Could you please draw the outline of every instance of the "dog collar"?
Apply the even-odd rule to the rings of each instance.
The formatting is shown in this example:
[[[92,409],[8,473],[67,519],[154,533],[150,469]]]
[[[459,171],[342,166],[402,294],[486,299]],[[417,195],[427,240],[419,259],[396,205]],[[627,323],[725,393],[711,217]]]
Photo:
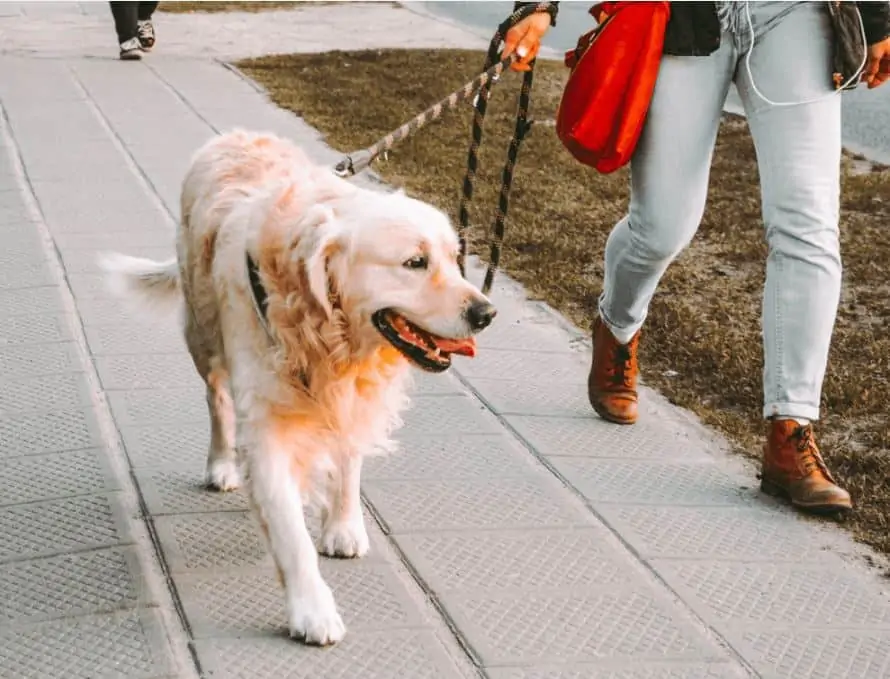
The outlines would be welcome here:
[[[257,264],[248,252],[246,254],[246,267],[251,295],[251,300],[253,304],[255,312],[266,333],[271,339],[272,335],[268,323],[267,315],[268,305],[268,295],[260,280],[259,269]]]

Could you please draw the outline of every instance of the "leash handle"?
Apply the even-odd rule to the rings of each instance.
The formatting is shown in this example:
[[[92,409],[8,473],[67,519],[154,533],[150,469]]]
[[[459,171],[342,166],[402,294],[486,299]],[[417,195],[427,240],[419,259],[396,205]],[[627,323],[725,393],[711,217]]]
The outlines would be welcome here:
[[[486,295],[490,290],[499,264],[513,176],[520,146],[531,126],[528,116],[534,73],[534,60],[530,71],[525,72],[518,100],[516,125],[502,173],[501,189],[491,231],[490,253],[489,264],[481,290]],[[466,259],[468,252],[469,204],[472,200],[478,164],[478,150],[481,145],[484,119],[486,114],[490,87],[482,86],[475,102],[475,111],[472,127],[472,134],[467,161],[467,171],[463,180],[461,200],[459,206],[459,222],[458,231],[460,247],[458,262],[462,275],[466,278]],[[527,5],[519,8],[500,24],[490,43],[484,68],[488,68],[500,56],[500,45],[509,30],[522,20],[534,14],[547,12],[553,18],[556,8],[552,2],[541,2],[536,5]]]
[[[440,118],[446,110],[452,110],[483,88],[487,90],[498,80],[500,76],[518,57],[514,54],[490,66],[472,80],[440,101],[425,110],[395,130],[389,133],[367,148],[356,151],[344,157],[334,168],[334,173],[339,177],[348,178],[367,168],[379,155],[393,148],[397,143],[416,132],[428,124]]]

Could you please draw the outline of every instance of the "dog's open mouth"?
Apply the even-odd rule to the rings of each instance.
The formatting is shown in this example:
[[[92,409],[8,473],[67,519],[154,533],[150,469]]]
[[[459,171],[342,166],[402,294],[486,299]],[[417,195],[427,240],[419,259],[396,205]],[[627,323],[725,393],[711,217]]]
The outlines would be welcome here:
[[[391,344],[416,365],[429,372],[443,372],[451,366],[451,356],[455,354],[473,357],[476,352],[476,343],[473,337],[454,339],[444,338],[426,331],[391,309],[382,309],[373,314],[372,321],[377,329]]]

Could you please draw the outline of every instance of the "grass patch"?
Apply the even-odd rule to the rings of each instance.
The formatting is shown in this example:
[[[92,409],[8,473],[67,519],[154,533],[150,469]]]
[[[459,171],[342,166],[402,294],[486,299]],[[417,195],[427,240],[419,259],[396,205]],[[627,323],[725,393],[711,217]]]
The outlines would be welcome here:
[[[759,457],[762,441],[760,306],[766,255],[754,148],[744,119],[725,117],[716,147],[707,212],[694,242],[667,273],[653,301],[641,344],[641,365],[645,381],[728,436],[743,453]],[[890,172],[885,168],[871,168],[847,154],[843,169],[842,244],[845,266],[844,291],[825,385],[819,439],[830,467],[853,494],[859,508],[846,523],[861,541],[890,554],[890,433],[887,410],[890,399],[890,286],[886,271],[890,248],[886,232],[890,217]],[[501,265],[533,295],[545,300],[582,327],[588,328],[602,281],[602,252],[610,229],[625,212],[628,196],[627,171],[603,177],[573,161],[544,120],[552,118],[567,74],[562,64],[538,63],[532,109],[540,121],[521,148]],[[368,145],[474,75],[483,66],[483,53],[455,50],[378,51],[278,56],[243,61],[239,66],[269,90],[274,100],[322,131],[333,146],[347,152]],[[469,138],[471,108],[467,105],[398,146],[376,169],[388,181],[456,215]],[[488,115],[476,195],[473,240],[482,246],[494,207],[506,146],[512,132],[519,78],[513,75],[495,89]]]
[[[176,2],[178,1],[162,2],[159,6],[159,11],[169,13],[205,13],[238,12],[257,12],[273,10],[284,10],[295,9],[301,6],[337,4],[329,0],[263,0],[254,2],[236,1]]]

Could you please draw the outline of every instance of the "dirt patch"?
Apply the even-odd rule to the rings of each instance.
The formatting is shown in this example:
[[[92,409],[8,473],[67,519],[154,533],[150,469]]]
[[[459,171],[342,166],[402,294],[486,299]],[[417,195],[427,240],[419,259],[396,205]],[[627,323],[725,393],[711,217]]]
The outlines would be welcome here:
[[[216,2],[212,1],[202,2],[160,2],[159,11],[169,13],[201,13],[240,12],[259,12],[263,11],[296,9],[302,6],[313,5],[324,5],[337,4],[336,1],[330,0],[262,0],[257,2],[229,1]]]
[[[757,457],[762,443],[760,310],[766,251],[761,220],[755,151],[744,119],[727,116],[722,124],[713,165],[708,206],[701,229],[689,248],[668,271],[652,303],[643,338],[640,360],[645,381],[728,436],[743,453]],[[852,155],[845,156],[843,169],[842,244],[845,263],[844,290],[823,397],[824,417],[818,431],[826,459],[859,506],[847,523],[860,540],[890,554],[890,431],[887,405],[890,401],[890,283],[886,274],[890,245],[886,232],[890,217],[890,173],[886,168],[866,167]],[[627,208],[628,172],[602,176],[576,163],[562,148],[551,125],[540,124],[553,117],[566,72],[560,63],[539,63],[532,108],[539,121],[521,149],[501,265],[533,295],[545,300],[587,329],[602,282],[602,253],[608,233]],[[239,66],[267,88],[278,105],[293,111],[326,134],[329,143],[345,152],[366,146],[474,75],[484,63],[483,53],[456,50],[344,52],[270,57],[242,62]],[[387,180],[455,215],[469,138],[471,108],[467,105],[398,146],[376,169]],[[487,120],[476,195],[473,239],[482,246],[494,206],[506,145],[512,132],[519,78],[511,76],[495,89]]]

